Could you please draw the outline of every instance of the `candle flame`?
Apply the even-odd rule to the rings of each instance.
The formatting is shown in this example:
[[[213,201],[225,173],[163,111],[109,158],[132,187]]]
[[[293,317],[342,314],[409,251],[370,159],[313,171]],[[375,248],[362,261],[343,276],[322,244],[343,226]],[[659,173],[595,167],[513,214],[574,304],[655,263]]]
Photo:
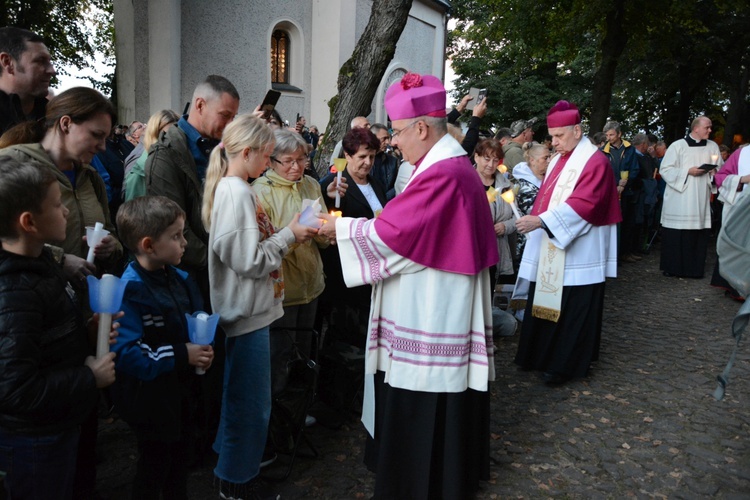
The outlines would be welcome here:
[[[719,155],[715,154],[712,154],[711,157],[712,164],[717,164],[718,158]]]
[[[488,190],[486,192],[487,198],[489,203],[494,203],[496,199],[497,194],[497,190],[492,186],[490,186]]]
[[[497,169],[500,173],[504,174],[508,171],[508,167],[504,164],[499,164],[497,168]]]
[[[335,217],[342,217],[342,211],[332,210],[330,211],[330,215],[331,215]]]
[[[515,199],[515,196],[512,189],[509,189],[501,194],[501,198],[506,202],[512,205]]]

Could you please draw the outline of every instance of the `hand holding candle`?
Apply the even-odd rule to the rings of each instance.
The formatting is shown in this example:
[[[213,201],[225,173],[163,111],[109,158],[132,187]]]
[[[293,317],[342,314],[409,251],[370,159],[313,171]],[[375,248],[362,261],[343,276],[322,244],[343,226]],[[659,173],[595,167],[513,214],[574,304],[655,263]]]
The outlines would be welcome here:
[[[202,311],[196,311],[193,315],[185,314],[188,326],[188,333],[191,342],[198,345],[209,345],[213,342],[219,319],[219,314],[209,315]],[[201,367],[196,367],[195,374],[205,374],[205,369]]]
[[[347,165],[346,159],[342,158],[334,159],[334,164],[333,166],[337,173],[337,188],[340,183],[342,178],[342,174],[345,169]],[[340,193],[337,189],[336,193],[335,202],[335,207],[340,209]]]
[[[96,356],[99,360],[109,352],[110,331],[112,326],[112,314],[118,312],[121,304],[127,281],[110,274],[106,274],[99,280],[93,276],[87,276],[89,288],[89,296],[90,306],[93,312],[99,313],[99,322],[97,334],[97,341]]]
[[[86,239],[89,246],[89,249],[86,260],[90,263],[94,263],[94,252],[95,248],[106,236],[110,234],[109,231],[103,228],[103,223],[99,222],[96,222],[94,227],[88,226],[86,228]]]
[[[512,189],[509,189],[501,194],[501,198],[505,201],[510,204],[514,215],[516,219],[520,219],[521,216],[516,205],[515,196]]]

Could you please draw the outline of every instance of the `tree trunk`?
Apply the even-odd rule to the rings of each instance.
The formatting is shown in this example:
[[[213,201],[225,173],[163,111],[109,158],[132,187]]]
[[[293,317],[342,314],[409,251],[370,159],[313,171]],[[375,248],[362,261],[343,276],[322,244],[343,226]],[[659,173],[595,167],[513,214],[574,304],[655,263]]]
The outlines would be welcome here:
[[[624,51],[629,36],[624,29],[625,5],[624,0],[616,0],[606,16],[605,27],[606,31],[601,46],[602,61],[595,74],[592,92],[592,110],[589,122],[589,130],[591,134],[602,130],[608,118],[611,99],[616,70],[620,57]]]
[[[323,141],[316,155],[316,167],[319,174],[325,174],[329,166],[328,161],[336,143],[343,137],[348,130],[351,119],[357,116],[366,116],[370,114],[373,99],[384,74],[395,53],[396,45],[405,27],[413,0],[373,0],[370,19],[350,58],[340,69],[337,84],[338,94],[329,101],[331,116]]]

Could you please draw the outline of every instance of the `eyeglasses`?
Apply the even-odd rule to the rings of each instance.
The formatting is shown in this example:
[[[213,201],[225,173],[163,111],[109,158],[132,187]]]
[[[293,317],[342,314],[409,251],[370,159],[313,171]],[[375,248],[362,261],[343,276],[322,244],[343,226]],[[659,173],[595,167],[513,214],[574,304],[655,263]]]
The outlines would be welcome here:
[[[419,122],[420,120],[421,119],[417,119],[400,130],[396,131],[395,129],[391,135],[391,139],[396,139],[398,135]]]
[[[294,165],[300,166],[304,167],[308,158],[300,158],[288,160],[280,160],[274,157],[270,157],[273,161],[282,165],[286,168],[290,168]]]

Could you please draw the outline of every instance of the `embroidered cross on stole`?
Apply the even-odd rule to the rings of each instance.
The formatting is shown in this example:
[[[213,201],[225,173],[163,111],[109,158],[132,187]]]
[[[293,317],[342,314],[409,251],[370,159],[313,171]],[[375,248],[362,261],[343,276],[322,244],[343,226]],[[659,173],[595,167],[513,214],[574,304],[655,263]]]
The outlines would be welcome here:
[[[535,295],[532,307],[532,315],[541,319],[558,322],[561,312],[561,307],[566,251],[552,243],[547,233],[543,232],[541,241],[539,262],[537,270]],[[546,211],[552,210],[565,201],[573,191],[586,163],[597,150],[584,136],[576,147],[557,177],[555,187],[547,187],[553,191]],[[547,170],[553,172],[561,156],[558,155]]]

